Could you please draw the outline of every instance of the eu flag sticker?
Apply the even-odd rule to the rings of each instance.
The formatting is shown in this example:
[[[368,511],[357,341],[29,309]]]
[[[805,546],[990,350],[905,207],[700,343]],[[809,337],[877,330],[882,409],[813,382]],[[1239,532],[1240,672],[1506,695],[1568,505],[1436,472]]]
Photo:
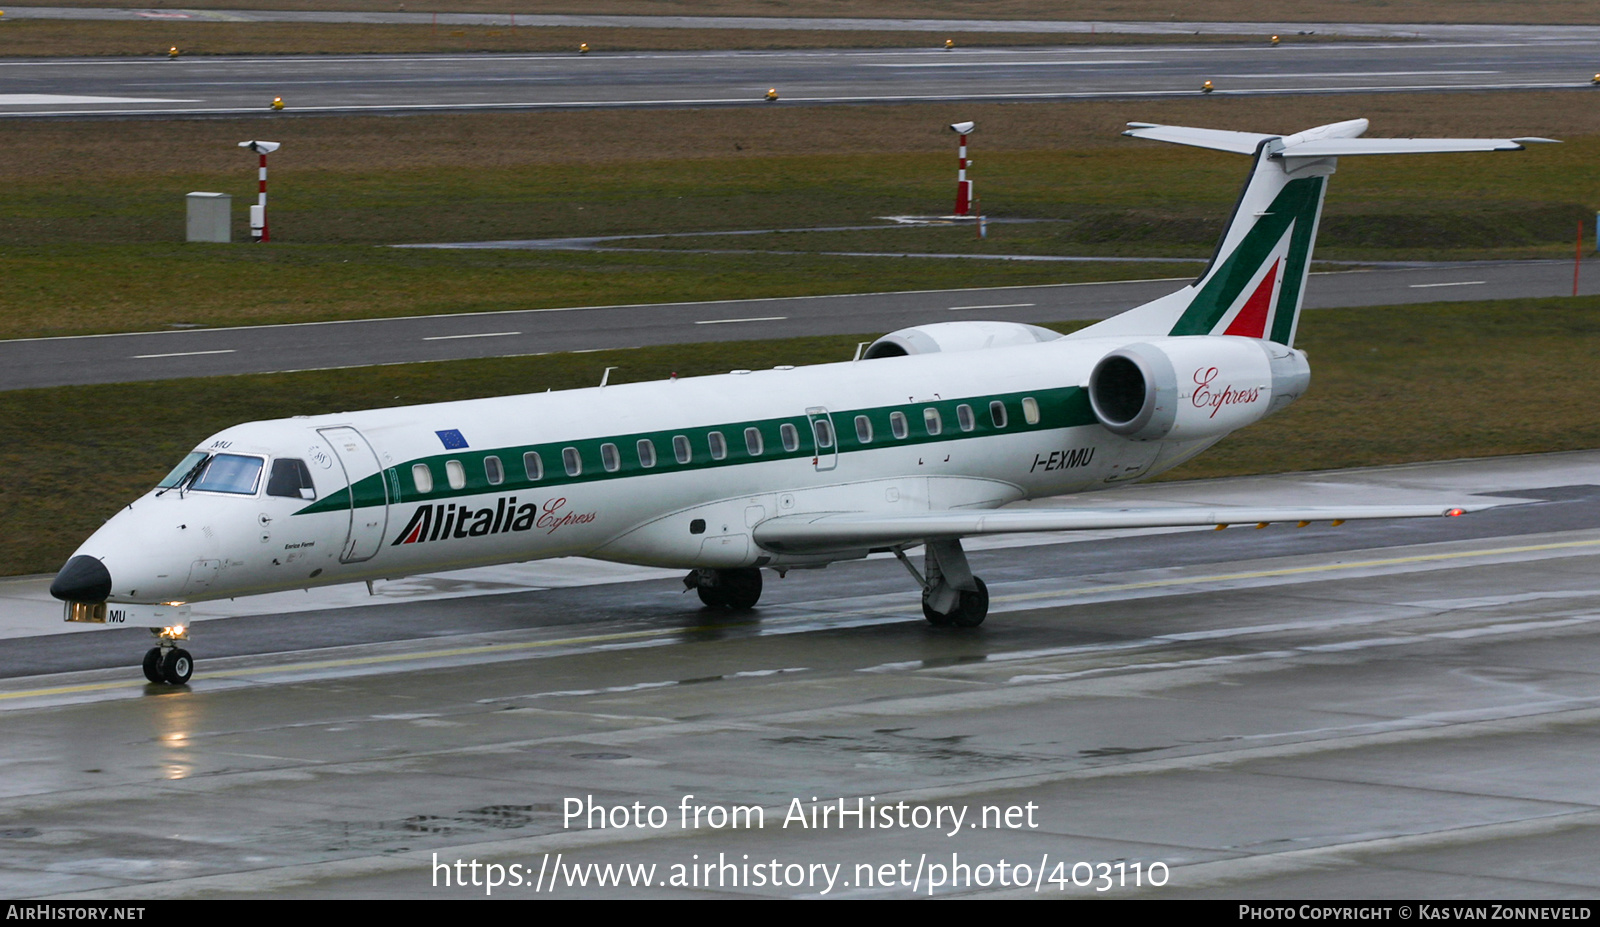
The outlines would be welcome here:
[[[435,431],[441,441],[445,449],[450,450],[467,448],[469,445],[459,430],[454,429]]]

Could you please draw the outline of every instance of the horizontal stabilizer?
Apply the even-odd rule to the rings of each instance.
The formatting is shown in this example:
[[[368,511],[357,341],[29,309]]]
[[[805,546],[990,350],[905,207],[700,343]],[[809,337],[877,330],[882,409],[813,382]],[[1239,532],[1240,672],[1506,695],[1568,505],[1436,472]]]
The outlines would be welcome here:
[[[1143,123],[1128,123],[1127,136],[1251,155],[1265,142],[1275,142],[1267,148],[1269,156],[1287,158],[1314,158],[1386,154],[1450,153],[1522,150],[1526,144],[1553,143],[1558,140],[1533,137],[1506,139],[1476,138],[1395,138],[1373,139],[1359,138],[1368,127],[1368,120],[1357,119],[1318,127],[1288,136]]]
[[[781,552],[821,551],[889,546],[994,534],[1087,530],[1256,524],[1280,522],[1330,522],[1347,520],[1455,516],[1490,506],[1373,505],[1338,507],[1188,507],[961,510],[890,516],[850,513],[783,516],[765,521],[754,528],[754,540],[765,549]]]
[[[1367,155],[1480,152],[1524,150],[1524,143],[1555,142],[1549,139],[1468,139],[1434,138],[1392,139],[1334,138],[1286,146],[1280,153],[1282,157],[1311,158]]]
[[[1277,136],[1264,134],[1140,123],[1129,123],[1130,129],[1122,134],[1129,136],[1243,154],[1252,154],[1263,141]]]

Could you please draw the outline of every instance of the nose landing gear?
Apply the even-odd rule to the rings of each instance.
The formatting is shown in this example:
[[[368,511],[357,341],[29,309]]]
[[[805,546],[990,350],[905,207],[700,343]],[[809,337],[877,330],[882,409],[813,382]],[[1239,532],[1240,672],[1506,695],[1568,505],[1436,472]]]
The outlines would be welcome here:
[[[177,641],[187,641],[189,637],[187,627],[179,626],[149,629],[159,640],[159,646],[153,647],[145,654],[142,666],[145,677],[152,683],[178,686],[187,684],[193,672],[193,659],[190,653],[177,645]]]

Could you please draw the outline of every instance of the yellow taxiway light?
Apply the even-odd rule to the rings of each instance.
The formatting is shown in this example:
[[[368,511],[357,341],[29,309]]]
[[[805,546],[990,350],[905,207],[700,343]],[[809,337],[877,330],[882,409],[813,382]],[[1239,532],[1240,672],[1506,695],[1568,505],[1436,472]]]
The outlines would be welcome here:
[[[1312,523],[1310,521],[1302,520],[1303,521],[1298,521],[1296,527],[1303,528],[1308,526]]]
[[[1268,527],[1270,523],[1268,522],[1260,522],[1255,525],[1255,529],[1263,529]]]
[[[1592,85],[1600,86],[1600,72],[1594,75],[1591,81]]]
[[[770,88],[765,95],[765,99],[769,102],[777,101],[779,97],[777,90],[774,88]]]
[[[944,48],[947,50],[952,50],[956,47],[953,38],[947,38],[944,44]]]
[[[168,52],[169,59],[174,60],[179,57],[179,49],[175,46],[170,46]]]
[[[579,50],[578,48],[580,54],[586,54],[589,52],[590,48],[587,43],[580,43]]]
[[[1226,523],[1220,523],[1215,526],[1214,530],[1219,531],[1227,529],[1230,525]]]
[[[1201,89],[1203,93],[1209,93],[1213,92],[1215,88],[1213,82],[1208,79],[1203,84]]]
[[[281,111],[284,107],[284,103],[281,96],[275,96],[271,103],[271,109],[274,111]]]
[[[1345,519],[1336,519],[1330,522],[1332,527],[1339,527],[1345,523]]]
[[[1275,47],[1280,44],[1280,35],[1272,35],[1270,41],[1271,45]]]

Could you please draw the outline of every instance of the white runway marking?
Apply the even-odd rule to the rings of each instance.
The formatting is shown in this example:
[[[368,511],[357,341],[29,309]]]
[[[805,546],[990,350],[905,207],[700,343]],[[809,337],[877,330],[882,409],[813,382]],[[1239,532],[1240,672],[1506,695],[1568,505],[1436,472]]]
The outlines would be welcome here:
[[[423,341],[453,340],[458,339],[483,338],[509,336],[514,336],[522,334],[520,331],[507,331],[505,332],[475,333],[438,336],[430,336],[422,338]]]
[[[133,356],[134,359],[147,359],[177,357],[220,354],[235,353],[236,349],[224,349],[222,350],[215,350],[169,353],[140,355]]]
[[[947,311],[982,310],[1018,308],[1032,307],[1037,304],[1031,303],[1017,303],[1015,304],[1004,304],[982,305],[960,306],[948,307]]]
[[[1459,286],[1476,285],[1484,285],[1487,281],[1461,281],[1457,282],[1430,283],[1420,284],[1411,284],[1408,288],[1429,288]]]
[[[193,103],[202,101],[177,99],[130,97],[88,96],[56,94],[0,94],[0,106],[9,105],[51,105],[141,103]]]
[[[705,320],[696,321],[694,324],[700,325],[771,321],[786,320],[787,317],[760,317]]]

